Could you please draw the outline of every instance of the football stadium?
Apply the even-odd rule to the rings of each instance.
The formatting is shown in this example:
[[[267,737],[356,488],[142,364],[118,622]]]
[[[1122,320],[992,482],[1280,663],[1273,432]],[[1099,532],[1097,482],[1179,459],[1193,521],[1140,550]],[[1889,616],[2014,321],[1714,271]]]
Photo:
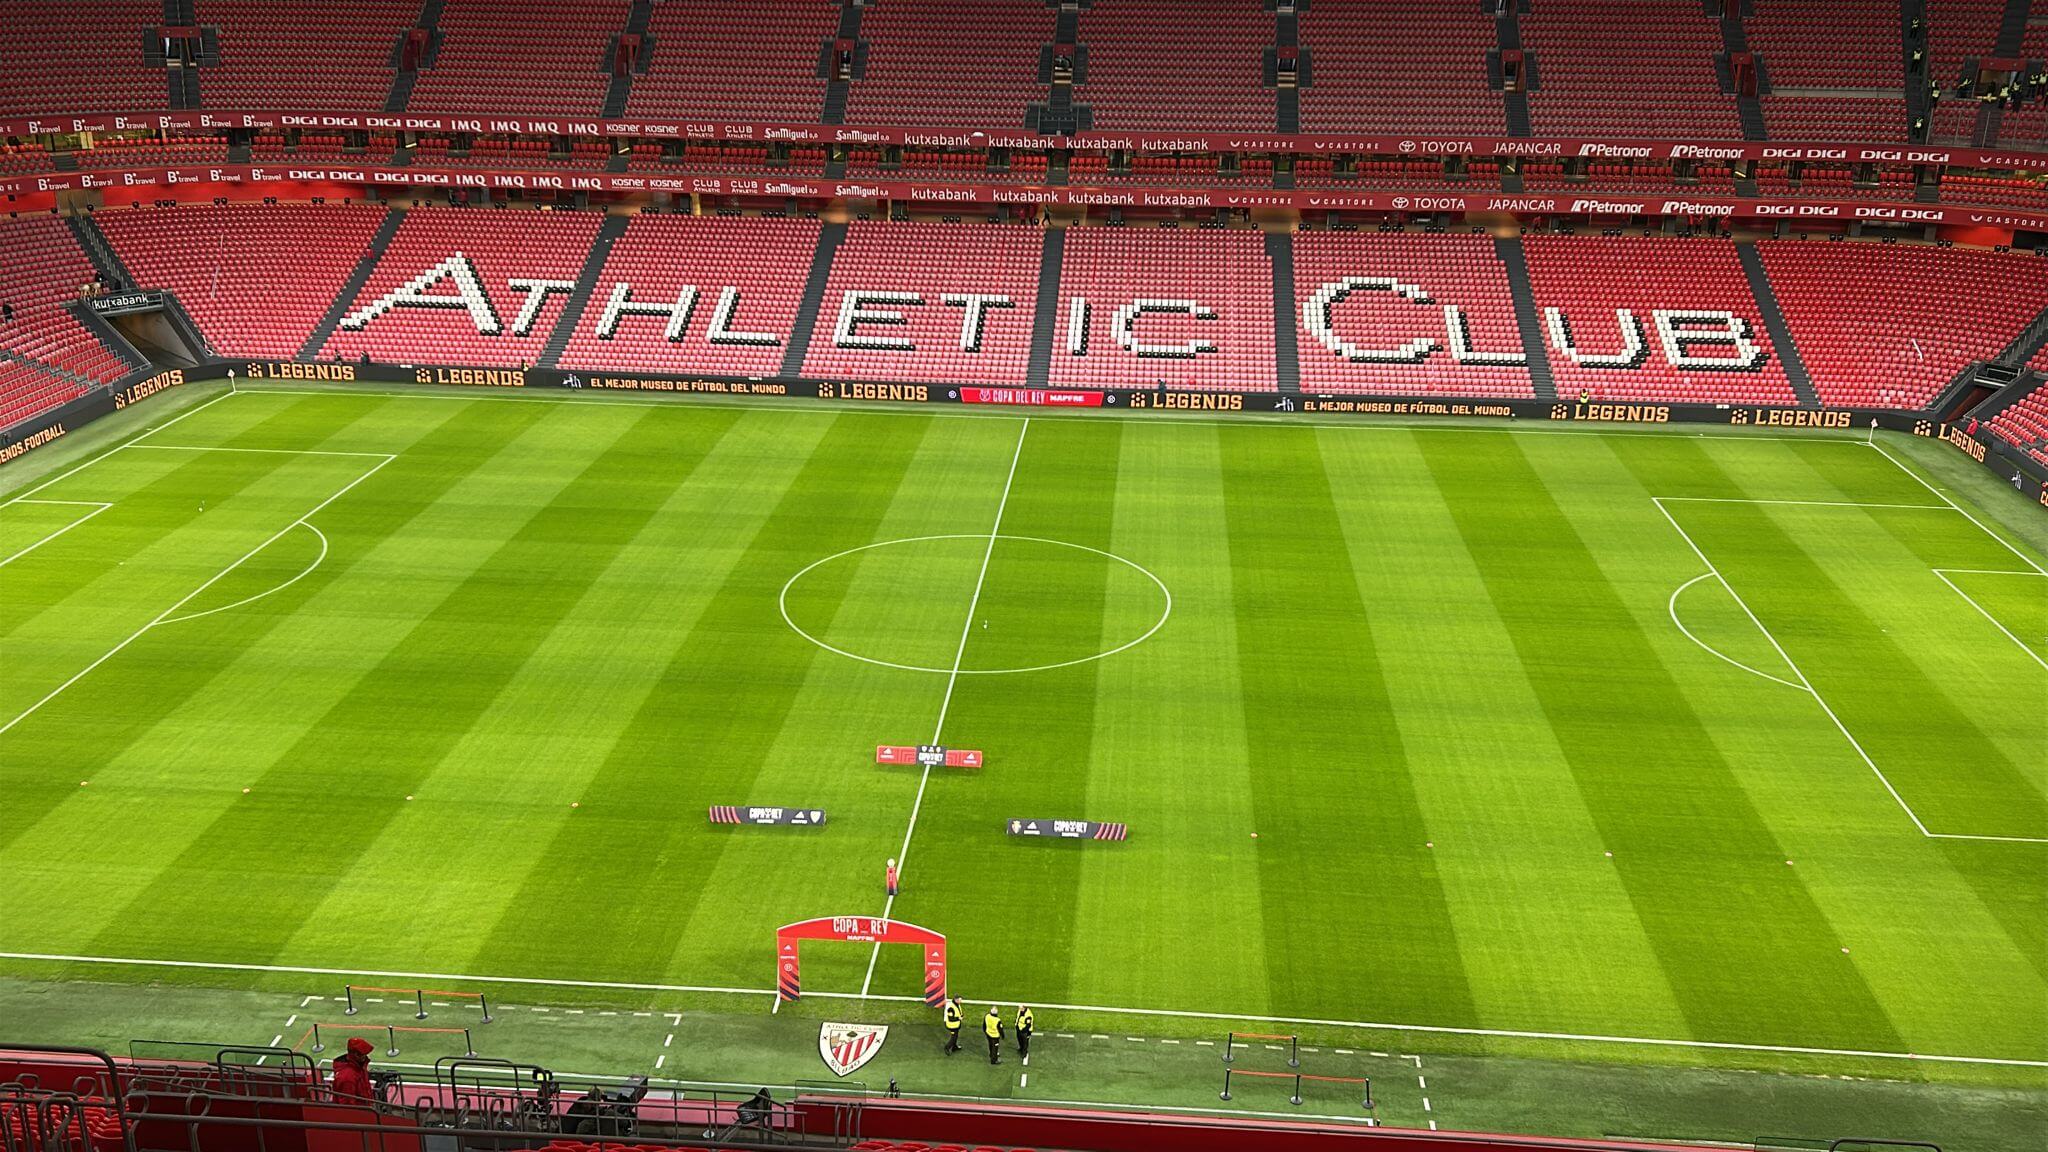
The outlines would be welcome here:
[[[1139,1150],[2029,1152],[2048,1146],[2048,1],[1986,0],[0,0],[12,50],[0,64],[0,1152],[1135,1152]]]

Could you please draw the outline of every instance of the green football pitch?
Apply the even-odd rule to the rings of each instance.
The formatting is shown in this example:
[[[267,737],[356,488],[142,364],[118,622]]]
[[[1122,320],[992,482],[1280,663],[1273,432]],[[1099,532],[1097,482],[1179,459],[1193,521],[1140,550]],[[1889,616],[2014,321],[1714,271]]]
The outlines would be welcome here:
[[[874,407],[304,389],[229,393],[188,385],[0,471],[0,1039],[160,1035],[260,1043],[345,983],[468,989],[581,1014],[674,1006],[705,1030],[688,1071],[819,1077],[816,1022],[860,1018],[928,1031],[917,949],[806,944],[802,1001],[770,1015],[777,925],[818,916],[890,914],[947,935],[952,989],[971,1000],[1037,1003],[1047,1050],[1099,1076],[942,1073],[956,1094],[1214,1104],[1225,1030],[1301,1035],[1329,1074],[1372,1076],[1403,1123],[1583,1130],[1680,1135],[1760,1123],[1649,1101],[1616,1116],[1587,1077],[1669,1073],[1637,1098],[1672,1097],[1683,1077],[1771,1073],[1986,1094],[1956,1108],[2023,1147],[2048,1098],[2048,580],[2042,515],[1941,444],[1843,433],[1064,417]],[[1077,842],[1009,836],[1012,818],[1121,821],[1128,841]],[[716,827],[710,805],[822,809],[824,827]],[[877,765],[876,744],[981,748],[980,769]],[[893,1040],[868,1073],[933,1063],[921,1039]],[[1443,1080],[1370,1063],[1370,1052],[1467,1066]],[[884,901],[887,858],[903,860],[902,895]]]

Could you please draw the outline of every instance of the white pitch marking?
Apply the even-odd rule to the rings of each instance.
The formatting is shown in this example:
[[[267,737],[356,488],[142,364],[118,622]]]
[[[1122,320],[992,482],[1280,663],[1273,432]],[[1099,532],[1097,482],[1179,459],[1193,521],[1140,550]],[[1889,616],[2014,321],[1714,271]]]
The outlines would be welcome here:
[[[1797,690],[1806,691],[1806,687],[1752,667],[1726,655],[1699,638],[1685,625],[1678,612],[1678,600],[1684,591],[1703,580],[1718,578],[1715,572],[1707,572],[1689,580],[1674,590],[1667,602],[1667,613],[1673,622],[1684,635],[1702,649],[1722,660],[1749,673]]]
[[[666,1059],[666,1053],[658,1055],[655,1067],[658,1070],[664,1067]]]
[[[379,1004],[384,1003],[383,998],[368,998],[365,1002]]]
[[[1417,1024],[1119,1006],[1067,1004],[1029,997],[994,997],[995,1002],[1027,1003],[1056,1012],[1293,1025],[1406,1033],[1610,1044],[1682,1049],[1900,1060],[1937,1063],[2048,1069],[2046,1060],[1667,1038]],[[775,988],[745,988],[407,971],[193,961],[0,951],[0,959],[202,970],[386,978],[551,987],[776,997]],[[875,995],[867,998],[914,1004],[924,1003],[920,995]],[[806,997],[862,999],[857,993],[805,992]],[[680,1023],[680,1013],[661,1014]],[[1197,1041],[1198,1046],[1215,1046],[1212,1041]]]
[[[1845,501],[1738,498],[1692,497],[1665,496],[1661,498],[1668,501],[1770,505],[1839,507],[1919,510],[1948,511],[1950,506],[1940,505]]]
[[[1125,1040],[1132,1042],[1137,1042],[1141,1043],[1145,1041],[1143,1037],[1127,1036]]]
[[[995,544],[1000,534],[1001,525],[1030,423],[1028,416],[1022,421],[993,524],[988,534],[984,556],[964,620],[959,641],[931,742],[939,744],[962,662]],[[908,869],[908,852],[917,823],[932,767],[928,762],[923,767],[909,820],[898,855],[899,875]],[[860,994],[864,1000],[868,994],[881,945],[878,940],[872,948]],[[887,897],[882,918],[886,924],[891,915],[896,896],[892,893]]]
[[[36,493],[112,456],[115,452],[138,445],[143,439],[175,424],[234,394],[230,392],[224,392],[162,423],[146,428],[127,441],[113,447],[57,475],[47,479],[7,501],[8,504],[25,501]]]
[[[200,452],[221,452],[249,454],[300,455],[374,458],[383,457],[390,454],[365,451],[302,449],[253,448],[249,447],[131,443],[121,447],[139,450]]]
[[[1425,1112],[1433,1111],[1429,1100],[1426,1096],[1422,1098],[1422,1102]]]
[[[1042,537],[1001,534],[999,539],[1051,545],[1092,553],[1125,565],[1151,581],[1161,592],[1165,603],[1160,617],[1142,634],[1114,648],[1074,659],[1025,667],[981,669],[961,669],[900,663],[861,655],[823,641],[795,623],[787,608],[787,592],[809,572],[843,557],[895,545],[959,539],[983,540],[984,536],[979,533],[952,533],[890,539],[862,545],[817,559],[792,575],[778,593],[778,609],[786,626],[820,649],[855,661],[896,670],[953,676],[991,676],[1033,673],[1066,668],[1115,656],[1150,639],[1169,621],[1173,606],[1172,592],[1158,575],[1124,556],[1086,545]]]
[[[308,995],[302,999],[300,1006],[302,1009],[311,1003],[322,998],[316,995]]]
[[[675,1035],[671,1033],[664,1038],[663,1046],[665,1049],[671,1046]]]
[[[1418,1081],[1419,1087],[1426,1091],[1427,1089],[1427,1085],[1426,1078],[1418,1075]]]
[[[297,1018],[297,1014],[295,1013],[289,1016],[284,1026],[288,1029],[294,1024]]]
[[[0,561],[0,567],[4,567],[88,521],[114,505],[107,502],[52,500],[23,500],[17,502],[40,504],[85,506],[92,507],[93,511],[55,530]]]
[[[633,1016],[643,1018],[650,1018],[653,1014],[649,1012],[639,1012],[637,1011],[632,1013]]]
[[[1028,1073],[1020,1074],[1019,1085],[1020,1089],[1028,1085]]]
[[[197,613],[173,616],[162,620],[162,624],[174,624],[198,619],[244,606],[284,590],[310,574],[323,563],[329,552],[329,541],[316,526],[302,521],[296,526],[302,526],[314,533],[320,542],[320,551],[305,568],[284,582],[237,601]]]
[[[374,475],[398,457],[390,454],[381,454],[379,462],[211,577],[133,633],[0,728],[0,734],[4,734],[67,689],[119,653],[147,632],[175,615],[178,610],[280,538]]]
[[[2048,569],[2044,569],[2039,562],[2019,549],[2003,536],[1993,531],[1975,516],[1957,504],[1946,494],[1922,477],[1917,472],[1874,441],[1870,441],[1867,445],[1878,451],[1916,481],[1939,498],[1950,508],[1962,515],[2020,559],[2037,574],[2048,575]]]
[[[1107,1034],[1091,1034],[1091,1038],[1095,1039],[1104,1040],[1111,1039]]]
[[[681,1023],[682,1017],[682,1013],[663,1013],[662,1015],[670,1021],[675,1026],[679,1027]]]
[[[1981,614],[2037,664],[2048,670],[2048,660],[2044,660],[2041,654],[2022,641],[2001,622],[1966,592],[1949,579],[1948,573],[1963,571],[1937,568],[1932,572]],[[2000,574],[2034,577],[2042,574],[2027,572],[1999,573]]]
[[[1809,693],[1856,753],[1871,770],[1918,830],[1926,837],[2024,843],[2048,843],[2048,838],[1946,833],[1932,832],[1923,822],[1824,698],[1820,695],[1777,639],[1665,506],[1664,498],[1652,496],[1653,504],[1684,540],[1696,556],[1721,583],[1745,614],[1765,637],[1805,690]]]
[[[1181,1041],[1174,1039],[1163,1039],[1158,1042],[1163,1044],[1172,1045],[1177,1045],[1181,1043]]]
[[[273,1037],[273,1039],[268,1046],[275,1047],[279,1045],[284,1035],[280,1033]]]

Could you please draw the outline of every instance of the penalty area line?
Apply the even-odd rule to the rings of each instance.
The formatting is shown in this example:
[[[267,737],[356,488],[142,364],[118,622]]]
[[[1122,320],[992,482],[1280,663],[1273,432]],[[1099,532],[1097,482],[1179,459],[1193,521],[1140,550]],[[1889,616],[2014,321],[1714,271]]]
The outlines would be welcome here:
[[[1056,1003],[1030,996],[992,997],[991,1003],[1027,1003],[1050,1010],[1128,1016],[1295,1025],[1437,1035],[1623,1045],[1806,1056],[1859,1058],[2048,1069],[2048,1060],[1664,1038],[1342,1020],[1321,1018]],[[775,988],[740,988],[660,983],[586,980],[369,969],[0,951],[0,959],[98,965],[305,975],[342,976],[630,991],[646,991],[777,997]],[[850,1000],[863,998],[857,993],[805,992],[805,996]],[[877,995],[864,998],[919,1004],[922,996]]]

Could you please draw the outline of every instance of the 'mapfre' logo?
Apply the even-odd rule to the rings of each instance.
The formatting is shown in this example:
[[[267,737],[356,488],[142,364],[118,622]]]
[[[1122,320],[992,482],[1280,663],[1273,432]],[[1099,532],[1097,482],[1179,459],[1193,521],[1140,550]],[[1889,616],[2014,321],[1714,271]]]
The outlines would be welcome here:
[[[826,1066],[837,1076],[844,1077],[864,1066],[881,1050],[888,1031],[887,1025],[853,1024],[829,1022],[820,1025],[819,1052]]]

